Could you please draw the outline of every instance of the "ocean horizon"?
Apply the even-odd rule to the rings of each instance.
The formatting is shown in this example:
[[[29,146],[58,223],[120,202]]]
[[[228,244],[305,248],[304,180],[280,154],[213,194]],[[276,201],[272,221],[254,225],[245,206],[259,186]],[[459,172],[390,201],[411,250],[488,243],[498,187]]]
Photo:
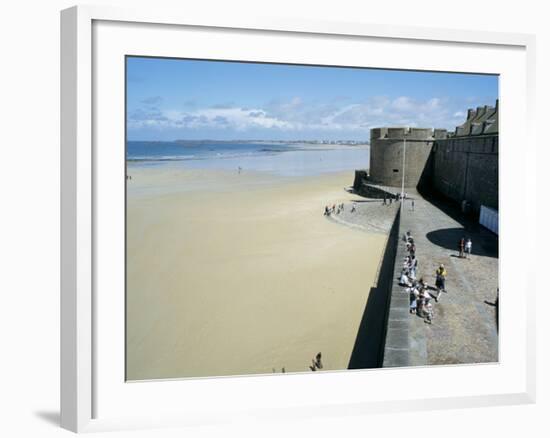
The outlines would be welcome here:
[[[235,170],[265,172],[283,176],[308,176],[369,167],[369,145],[352,145],[313,143],[251,142],[222,142],[205,140],[196,142],[168,141],[127,141],[126,160],[129,166],[149,167],[154,166],[175,166],[190,169]]]

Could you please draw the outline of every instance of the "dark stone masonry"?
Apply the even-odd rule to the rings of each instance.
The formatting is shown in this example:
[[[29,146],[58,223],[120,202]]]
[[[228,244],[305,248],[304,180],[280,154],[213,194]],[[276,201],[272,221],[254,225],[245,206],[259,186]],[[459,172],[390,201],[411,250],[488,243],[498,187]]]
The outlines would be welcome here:
[[[498,362],[498,236],[479,224],[479,213],[482,205],[498,211],[498,100],[495,107],[486,106],[468,110],[467,120],[450,133],[440,129],[404,128],[378,128],[371,130],[370,170],[356,170],[353,188],[355,193],[368,199],[370,212],[354,219],[361,223],[374,225],[384,222],[384,227],[389,235],[376,286],[370,290],[369,301],[359,332],[350,368],[371,367],[391,367]],[[409,292],[399,282],[404,258],[408,255],[403,237],[409,230],[415,241],[418,262],[417,279],[423,278],[429,286],[435,287],[435,271],[441,263],[447,268],[446,289],[437,303],[433,298],[434,316],[431,323],[411,312]],[[380,200],[401,192],[403,173],[407,199],[394,203],[393,209],[387,209]],[[458,243],[461,238],[473,240],[472,254],[467,258],[458,257]],[[376,217],[381,214],[387,215],[385,222]],[[361,348],[360,341],[371,347]],[[375,321],[365,321],[369,317]]]

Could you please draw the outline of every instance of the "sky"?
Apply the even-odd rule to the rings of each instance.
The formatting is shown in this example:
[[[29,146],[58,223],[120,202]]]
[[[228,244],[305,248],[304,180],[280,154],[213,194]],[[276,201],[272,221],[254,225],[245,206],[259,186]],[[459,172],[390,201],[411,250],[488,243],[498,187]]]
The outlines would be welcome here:
[[[127,89],[127,140],[170,141],[182,139],[247,140],[368,140],[370,128],[385,126],[403,126],[453,129],[465,120],[467,109],[485,105],[494,105],[498,95],[498,76],[469,74],[315,66],[133,57],[127,57],[126,81]]]

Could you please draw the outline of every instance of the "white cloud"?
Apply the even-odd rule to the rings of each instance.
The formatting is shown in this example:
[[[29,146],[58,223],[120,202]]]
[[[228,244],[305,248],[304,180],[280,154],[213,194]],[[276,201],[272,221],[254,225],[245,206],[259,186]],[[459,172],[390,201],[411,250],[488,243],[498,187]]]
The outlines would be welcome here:
[[[391,106],[394,109],[398,111],[410,111],[415,108],[414,107],[414,103],[413,102],[410,98],[403,96],[397,98],[392,101]]]
[[[464,102],[451,102],[447,99],[434,97],[421,101],[404,95],[391,100],[384,96],[373,97],[365,101],[351,103],[346,100],[334,100],[330,102],[307,102],[296,96],[286,101],[272,101],[263,107],[247,108],[234,105],[222,105],[207,108],[188,110],[163,110],[156,108],[141,108],[129,113],[128,124],[130,129],[148,128],[195,129],[216,129],[243,132],[250,130],[277,130],[289,132],[316,132],[353,133],[368,136],[370,128],[382,126],[415,126],[453,129],[456,124],[460,123],[465,114]]]

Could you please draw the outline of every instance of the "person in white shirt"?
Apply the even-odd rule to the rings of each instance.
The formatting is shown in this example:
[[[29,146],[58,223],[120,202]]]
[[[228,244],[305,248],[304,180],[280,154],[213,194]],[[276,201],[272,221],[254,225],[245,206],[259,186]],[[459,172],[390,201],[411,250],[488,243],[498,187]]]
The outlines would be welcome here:
[[[472,243],[471,239],[468,238],[465,245],[466,258],[469,258],[470,254],[471,256]]]
[[[411,283],[408,273],[409,272],[405,269],[403,269],[401,274],[399,284],[405,286],[409,287],[412,286],[412,281]]]

